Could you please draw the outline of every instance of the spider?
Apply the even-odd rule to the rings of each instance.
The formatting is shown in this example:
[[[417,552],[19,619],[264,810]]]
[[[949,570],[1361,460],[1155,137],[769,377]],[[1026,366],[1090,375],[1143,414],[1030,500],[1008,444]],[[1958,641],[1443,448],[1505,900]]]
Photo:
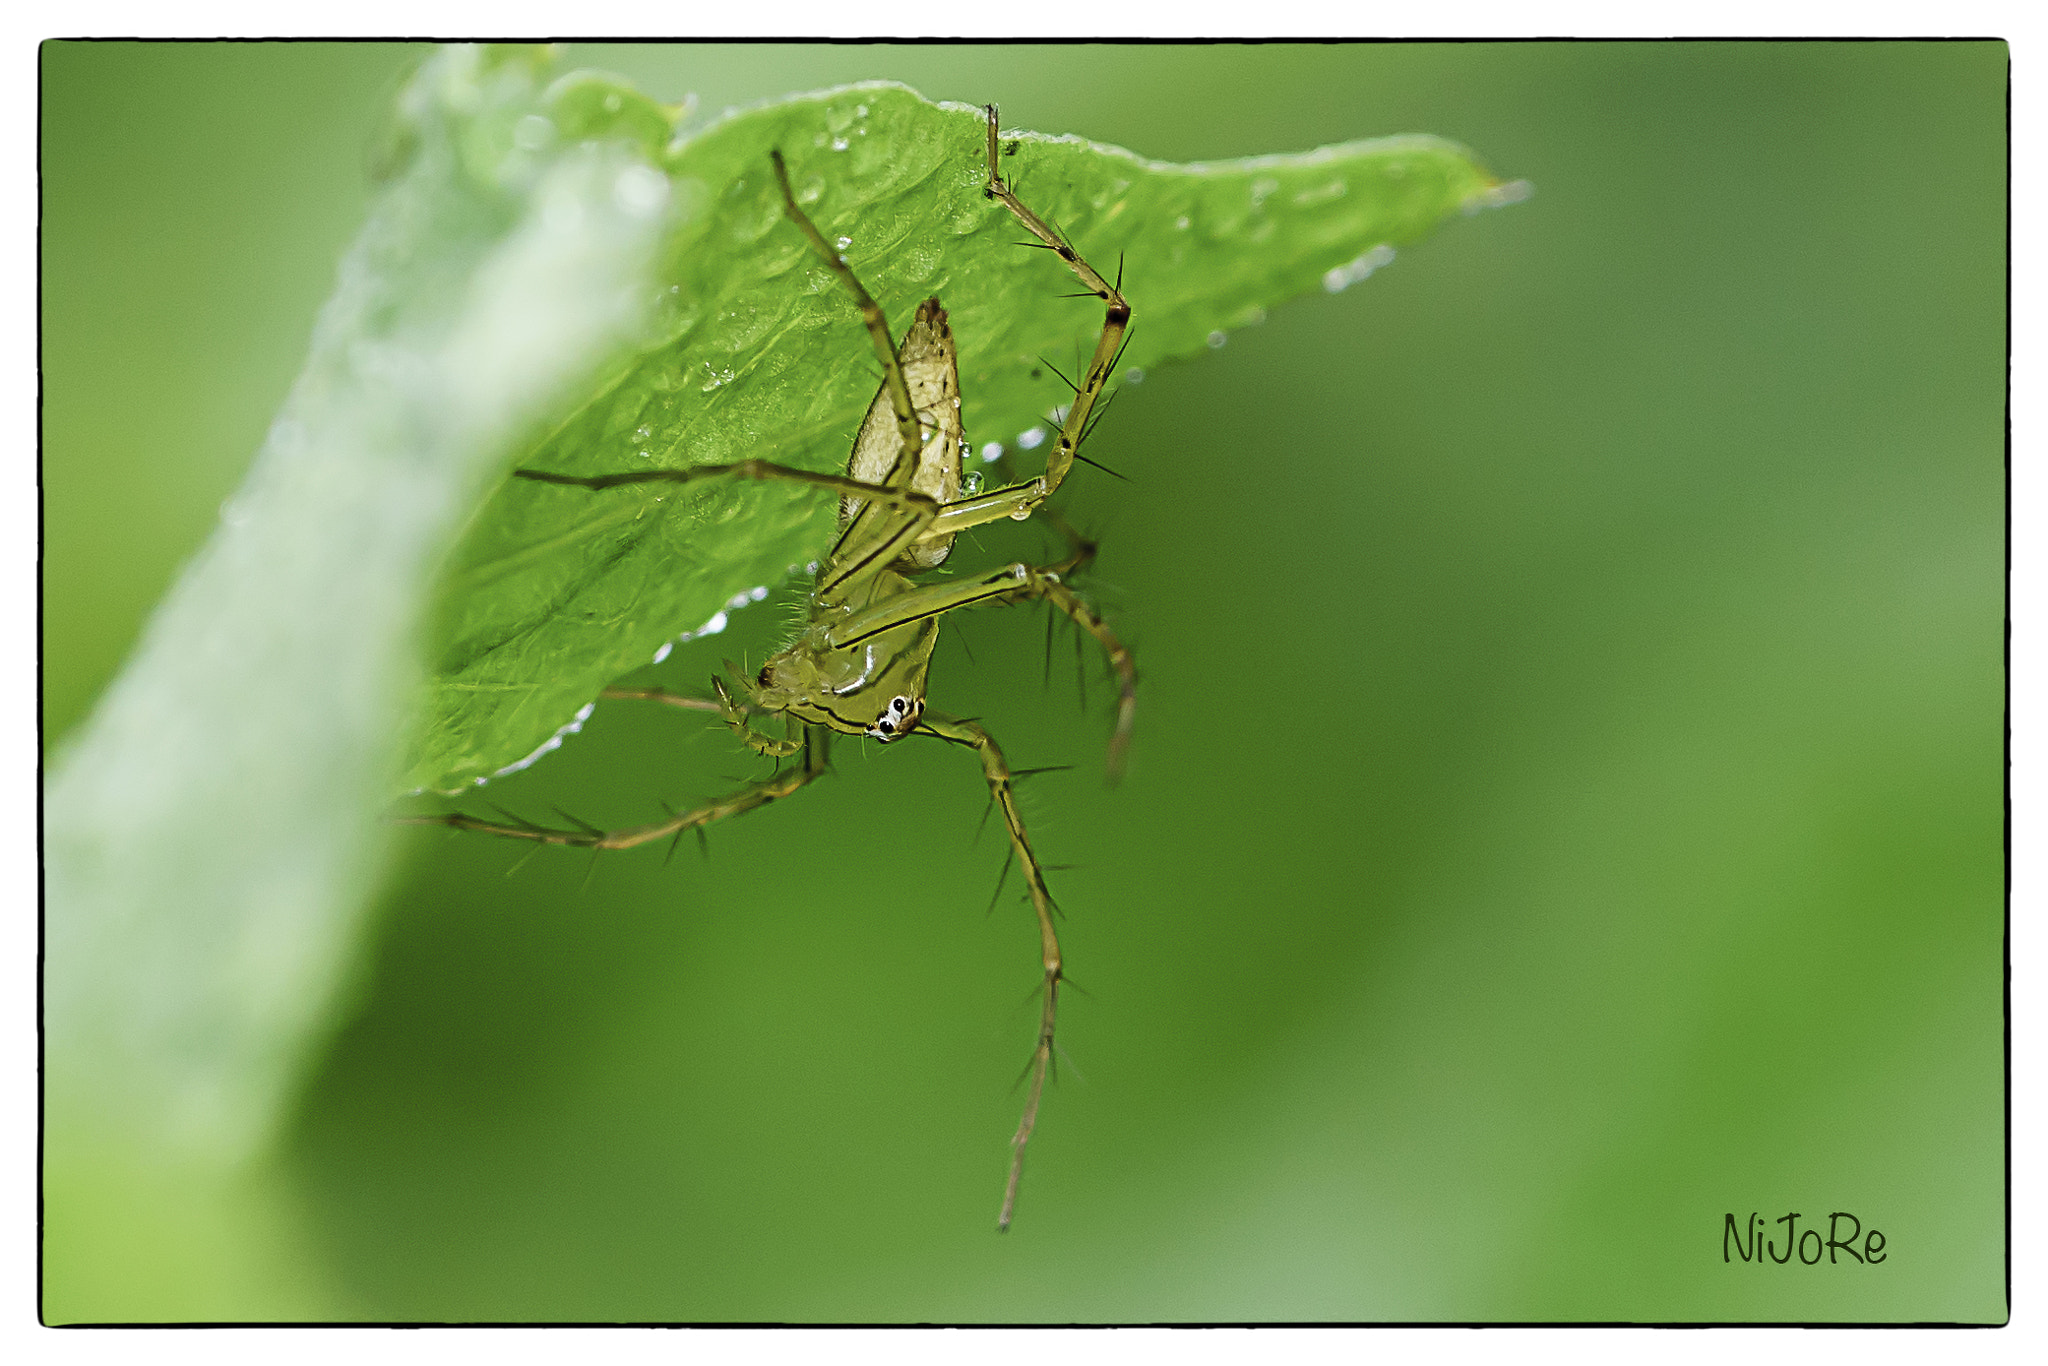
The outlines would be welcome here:
[[[816,472],[758,460],[582,477],[520,468],[519,479],[599,491],[637,484],[732,479],[793,481],[839,495],[839,536],[816,572],[801,633],[749,678],[712,679],[716,698],[689,697],[655,689],[606,689],[603,697],[651,699],[687,709],[714,712],[759,755],[797,761],[708,804],[654,824],[610,831],[487,821],[454,812],[411,820],[532,841],[596,849],[622,849],[670,838],[790,795],[826,771],[832,735],[860,735],[888,744],[912,735],[930,735],[977,753],[1035,910],[1041,944],[1042,1000],[1024,1108],[1013,1138],[998,1228],[1008,1229],[1015,1209],[1023,1163],[1053,1060],[1058,994],[1065,975],[1051,897],[1014,796],[1016,777],[996,740],[982,725],[926,708],[927,675],[944,614],[975,604],[1043,599],[1099,642],[1118,678],[1119,696],[1108,760],[1112,779],[1120,770],[1133,722],[1135,671],[1130,652],[1064,580],[1094,557],[1094,545],[1070,534],[1074,554],[1057,565],[1010,564],[976,577],[921,583],[921,578],[947,561],[958,532],[1002,519],[1028,520],[1067,476],[1121,352],[1132,312],[1120,289],[1092,268],[1060,233],[1019,200],[1000,174],[998,109],[986,105],[987,173],[983,194],[1008,209],[1042,247],[1053,251],[1105,307],[1104,323],[1091,362],[1078,381],[1041,475],[986,492],[971,492],[962,475],[963,444],[957,354],[945,310],[935,296],[920,304],[900,346],[893,342],[883,311],[798,204],[780,151],[770,153],[787,216],[856,301],[885,377],[860,426],[844,474]]]

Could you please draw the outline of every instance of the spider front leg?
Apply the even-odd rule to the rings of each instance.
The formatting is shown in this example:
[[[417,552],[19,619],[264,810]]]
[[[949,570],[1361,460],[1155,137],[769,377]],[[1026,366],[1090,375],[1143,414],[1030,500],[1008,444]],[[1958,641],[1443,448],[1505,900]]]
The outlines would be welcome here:
[[[497,822],[482,820],[460,813],[398,818],[400,824],[438,825],[542,843],[601,850],[632,848],[664,838],[679,839],[684,832],[750,811],[796,792],[827,770],[831,732],[823,726],[806,725],[801,742],[802,762],[704,805],[655,824],[608,831],[579,823],[578,829],[549,828],[518,821]]]
[[[798,205],[781,152],[777,148],[769,152],[788,218],[802,231],[826,266],[836,275],[854,297],[883,370],[900,436],[902,455],[888,482],[898,488],[908,483],[917,452],[922,448],[923,440],[907,382],[883,312],[848,265],[843,255],[825,240],[821,232]]]
[[[722,478],[756,481],[786,480],[881,504],[898,512],[912,527],[920,530],[936,518],[940,507],[932,498],[914,491],[870,483],[844,475],[808,470],[750,458],[725,464],[706,464],[680,468],[643,469],[593,476],[572,475],[526,468],[515,469],[514,477],[533,482],[584,488],[596,491],[637,484],[658,483],[683,484]]]
[[[839,474],[807,470],[753,458],[728,463],[638,470],[591,476],[575,475],[524,468],[513,471],[516,477],[527,481],[599,491],[631,485],[652,483],[685,484],[720,478],[800,483],[864,501],[863,515],[876,506],[890,510],[875,534],[854,551],[841,553],[822,571],[813,595],[830,596],[866,581],[932,525],[941,506],[930,496],[895,484],[877,484]]]
[[[943,504],[935,521],[919,533],[927,538],[943,538],[971,528],[1007,518],[1022,520],[1034,514],[1061,485],[1099,413],[1098,404],[1119,361],[1133,311],[1121,291],[1121,277],[1114,285],[1091,266],[1059,231],[1020,201],[1000,173],[999,120],[994,106],[987,106],[987,167],[984,195],[1001,203],[1038,241],[1025,244],[1052,250],[1082,282],[1088,293],[1105,301],[1105,319],[1092,360],[1073,386],[1075,391],[1047,459],[1045,472],[1038,477],[980,494],[955,499]]]
[[[1043,997],[1037,1040],[1029,1064],[1029,1088],[1020,1123],[1012,1139],[1012,1155],[999,1220],[999,1231],[1006,1231],[1012,1218],[1019,1188],[1025,1149],[1034,1128],[1044,1087],[1052,1066],[1059,983],[1063,980],[1062,956],[1053,919],[1054,905],[1015,801],[1012,771],[995,739],[977,723],[925,712],[920,728],[945,740],[977,750],[994,803],[1000,808],[1010,837],[1015,861],[1022,867],[1040,929]]]
[[[770,155],[787,217],[802,232],[822,261],[853,297],[884,372],[883,392],[887,395],[897,431],[896,449],[879,483],[900,495],[909,492],[925,442],[903,356],[890,335],[884,313],[840,254],[798,205],[781,152],[773,149]],[[821,599],[853,594],[926,534],[936,513],[877,498],[863,501],[840,537],[814,591]],[[943,332],[944,316],[934,298],[919,310],[920,321],[931,311]],[[949,368],[955,365],[949,336],[938,363]],[[858,467],[862,446],[858,437],[849,475]],[[957,374],[952,375],[951,384],[957,409]],[[957,444],[952,456],[957,477]]]
[[[999,116],[995,105],[985,107],[987,118],[987,179],[983,194],[1002,203],[1043,246],[1058,255],[1090,293],[1106,302],[1104,325],[1088,368],[1074,384],[1076,390],[1047,463],[1040,503],[1057,489],[1071,467],[1097,401],[1114,372],[1131,318],[1131,308],[1120,291],[1121,277],[1114,286],[1102,276],[1051,226],[1018,199],[1000,173]]]

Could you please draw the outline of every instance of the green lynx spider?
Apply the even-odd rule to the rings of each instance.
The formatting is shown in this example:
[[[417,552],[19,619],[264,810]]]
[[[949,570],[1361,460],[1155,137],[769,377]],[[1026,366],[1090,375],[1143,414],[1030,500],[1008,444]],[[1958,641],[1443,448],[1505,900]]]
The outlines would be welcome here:
[[[1053,1057],[1057,996],[1064,974],[1052,900],[1014,798],[1014,775],[994,738],[979,724],[925,709],[927,674],[943,613],[980,603],[1045,599],[1100,643],[1119,679],[1120,695],[1109,755],[1111,776],[1119,771],[1133,720],[1135,674],[1131,656],[1103,622],[1062,580],[1092,558],[1094,546],[1077,540],[1071,558],[1048,568],[1017,562],[980,577],[922,585],[915,579],[946,561],[957,532],[1002,519],[1026,520],[1057,490],[1069,470],[1120,353],[1131,312],[1126,301],[1058,232],[1017,199],[1000,174],[997,109],[987,105],[987,197],[1003,204],[1038,242],[1055,253],[1107,307],[1098,345],[1065,414],[1041,476],[984,493],[963,493],[961,416],[956,350],[940,300],[922,302],[900,348],[893,344],[882,310],[796,202],[781,153],[770,153],[787,215],[856,300],[886,376],[859,429],[844,476],[756,461],[583,477],[521,469],[520,478],[593,490],[656,482],[681,484],[717,478],[796,481],[840,495],[842,532],[811,587],[808,622],[797,639],[733,689],[714,677],[715,701],[653,689],[607,689],[604,697],[648,699],[718,714],[757,753],[797,763],[699,808],[655,824],[607,832],[488,822],[460,814],[416,818],[421,822],[569,846],[617,850],[666,839],[786,797],[825,772],[833,732],[888,741],[925,733],[976,750],[1036,912],[1042,951],[1042,1003],[1025,1104],[1015,1135],[998,1227],[1007,1230],[1014,1212],[1024,1157]],[[756,722],[780,716],[782,734],[765,733]]]

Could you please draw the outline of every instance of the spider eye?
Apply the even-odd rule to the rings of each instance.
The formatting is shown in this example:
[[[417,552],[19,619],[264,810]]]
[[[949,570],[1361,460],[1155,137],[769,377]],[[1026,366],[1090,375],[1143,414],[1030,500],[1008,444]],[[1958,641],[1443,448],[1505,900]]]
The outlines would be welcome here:
[[[899,695],[891,698],[878,720],[864,732],[872,738],[885,741],[900,737],[916,726],[923,707],[922,699]]]
[[[772,686],[771,666],[764,664],[757,677],[757,683],[764,688]]]

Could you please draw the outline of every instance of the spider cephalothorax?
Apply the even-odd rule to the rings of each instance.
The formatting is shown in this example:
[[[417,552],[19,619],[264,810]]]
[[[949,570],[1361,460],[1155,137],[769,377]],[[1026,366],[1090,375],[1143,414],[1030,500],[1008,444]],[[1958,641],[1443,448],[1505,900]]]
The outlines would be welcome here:
[[[939,635],[936,616],[891,627],[844,645],[835,645],[827,628],[814,622],[796,641],[765,663],[748,692],[754,711],[791,714],[804,722],[888,742],[912,728],[924,709],[930,659]]]

